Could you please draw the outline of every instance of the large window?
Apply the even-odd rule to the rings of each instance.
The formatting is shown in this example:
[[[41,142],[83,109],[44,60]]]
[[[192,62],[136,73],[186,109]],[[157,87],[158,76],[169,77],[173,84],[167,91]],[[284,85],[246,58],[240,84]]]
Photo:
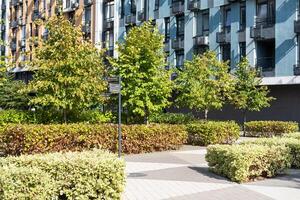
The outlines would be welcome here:
[[[180,37],[184,35],[184,29],[185,25],[184,16],[179,16],[177,17],[176,18],[176,23],[177,27],[176,31],[177,37]]]
[[[245,30],[246,26],[246,8],[245,3],[241,3],[240,10],[240,30],[243,31]]]
[[[113,2],[109,2],[105,4],[104,9],[104,16],[106,20],[108,19],[112,19],[114,16],[114,2],[112,1]]]
[[[224,20],[223,25],[225,29],[230,31],[231,23],[231,9],[229,7],[225,7],[224,10]]]
[[[155,0],[155,3],[154,10],[158,10],[159,8],[160,1],[159,0]]]
[[[165,43],[169,42],[170,38],[170,18],[168,17],[166,18],[165,19]]]
[[[130,0],[131,9],[131,13],[135,15],[136,13],[136,0]]]
[[[257,0],[257,23],[260,24],[260,23],[264,25],[273,24],[274,24],[275,20],[275,1],[273,0]]]
[[[177,51],[176,54],[176,67],[180,69],[182,69],[184,64],[184,52],[182,51]]]
[[[239,50],[240,60],[244,57],[246,57],[246,42],[242,42],[240,43],[239,44]]]
[[[231,56],[230,58],[231,52],[231,45],[229,44],[223,44],[225,45],[221,45],[222,56],[222,60],[225,61],[229,61],[229,65],[230,63]]]
[[[202,18],[202,27],[203,35],[208,35],[209,31],[209,10],[205,10],[207,11],[203,11]]]

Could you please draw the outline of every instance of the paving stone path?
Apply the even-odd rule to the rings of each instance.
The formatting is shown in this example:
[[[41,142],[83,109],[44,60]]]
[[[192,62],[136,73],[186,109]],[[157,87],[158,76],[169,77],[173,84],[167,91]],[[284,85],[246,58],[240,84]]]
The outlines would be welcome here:
[[[200,147],[184,146],[181,150],[177,151],[153,153],[149,154],[129,155],[125,157],[127,165],[126,169],[127,177],[126,191],[123,196],[123,200],[300,200],[300,170],[288,170],[287,174],[278,176],[275,178],[244,184],[236,184],[224,178],[214,174],[209,171],[205,158],[206,148]]]

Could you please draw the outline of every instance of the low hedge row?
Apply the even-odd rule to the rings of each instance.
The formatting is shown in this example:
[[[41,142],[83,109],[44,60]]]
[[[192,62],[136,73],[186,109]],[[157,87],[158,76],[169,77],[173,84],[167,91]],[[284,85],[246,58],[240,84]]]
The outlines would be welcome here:
[[[0,199],[2,200],[31,199],[29,200],[37,199],[50,200],[55,199],[60,200],[83,199],[121,199],[121,195],[124,189],[125,181],[125,164],[123,160],[119,159],[114,155],[109,153],[98,150],[89,151],[79,153],[77,152],[63,154],[59,153],[40,155],[31,155],[16,157],[0,158]]]
[[[253,121],[245,123],[246,136],[264,137],[281,136],[287,133],[297,132],[299,128],[298,125],[298,123],[294,122],[274,121]]]
[[[65,151],[78,151],[95,148],[101,148],[116,152],[117,150],[117,125],[109,124],[72,124],[50,125],[37,125],[33,124],[29,125],[15,124],[10,124],[0,130],[0,150],[5,155],[14,155]],[[123,153],[138,153],[176,149],[186,142],[187,134],[184,126],[177,125],[155,124],[149,125],[126,125],[122,126]]]
[[[300,141],[299,139],[291,138],[260,138],[253,141],[248,141],[241,144],[248,144],[246,145],[253,144],[259,145],[276,146],[283,146],[281,145],[288,147],[290,155],[292,159],[292,167],[296,168],[300,168]]]
[[[240,136],[240,128],[236,122],[230,121],[219,122],[217,121],[201,121],[201,122],[190,124],[187,125],[188,138],[188,142],[189,144],[198,145],[203,145],[205,146],[211,144],[230,144],[236,141]]]
[[[230,180],[238,182],[244,182],[248,181],[253,180],[260,177],[271,177],[279,173],[285,169],[290,167],[291,159],[289,152],[289,148],[282,146],[271,146],[257,145],[252,144],[248,145],[217,145],[209,146],[207,149],[206,159],[212,171],[218,174],[228,177]]]
[[[153,123],[158,123],[175,124],[185,124],[190,123],[197,120],[196,119],[192,114],[173,113],[159,113],[161,114],[157,114],[150,116],[150,117],[149,121]]]
[[[300,140],[300,133],[298,132],[296,133],[289,133],[284,135],[285,138],[292,138]]]

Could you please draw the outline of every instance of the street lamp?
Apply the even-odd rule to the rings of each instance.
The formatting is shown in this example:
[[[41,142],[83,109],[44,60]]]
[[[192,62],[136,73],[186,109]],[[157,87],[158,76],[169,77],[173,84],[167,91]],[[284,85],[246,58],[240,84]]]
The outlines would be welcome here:
[[[109,92],[112,94],[118,94],[118,156],[120,159],[122,152],[122,141],[121,124],[122,109],[121,94],[121,76],[117,77],[112,77],[108,78],[109,86]]]

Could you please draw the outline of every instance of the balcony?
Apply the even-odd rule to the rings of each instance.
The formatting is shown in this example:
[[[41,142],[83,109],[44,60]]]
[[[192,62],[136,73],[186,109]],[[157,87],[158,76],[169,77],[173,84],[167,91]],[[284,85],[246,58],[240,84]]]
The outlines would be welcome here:
[[[125,24],[129,25],[132,24],[136,24],[136,15],[127,15],[125,18]]]
[[[170,41],[165,41],[164,46],[164,52],[169,52],[170,50]]]
[[[34,21],[38,19],[40,19],[44,20],[45,18],[45,14],[44,16],[45,13],[38,10],[34,10],[32,14],[32,21]]]
[[[216,42],[222,44],[230,43],[231,41],[231,33],[229,28],[225,28],[222,32],[217,32],[216,37]]]
[[[295,76],[299,76],[300,74],[300,63],[298,63],[294,65],[294,70],[293,68],[294,74]]]
[[[12,7],[14,7],[18,5],[18,0],[11,0],[10,5]]]
[[[209,44],[209,37],[207,36],[195,36],[193,39],[193,44],[195,47],[208,46]]]
[[[199,11],[201,8],[201,2],[198,0],[189,0],[188,3],[188,10],[195,11]]]
[[[12,20],[10,23],[10,27],[13,29],[18,27],[18,21],[16,20]]]
[[[82,31],[85,33],[83,34],[90,34],[91,32],[91,22],[90,21],[86,22],[82,27]]]
[[[140,11],[138,13],[138,20],[141,21],[146,21],[146,16],[144,10]]]
[[[171,10],[174,15],[180,15],[184,13],[184,3],[183,3],[180,1],[176,2],[173,2],[172,5]]]
[[[16,39],[12,39],[10,43],[10,47],[11,51],[15,52],[17,48]]]
[[[177,51],[178,50],[183,50],[184,48],[184,38],[177,38],[172,40],[172,45],[171,43],[172,49],[173,49]]]
[[[255,26],[251,27],[250,30],[250,37],[256,40],[267,40],[274,39],[275,37],[275,18],[256,18]]]
[[[258,59],[257,57],[256,66],[258,70],[259,70],[262,77],[274,77],[275,75],[275,58],[273,57],[259,57]]]
[[[84,0],[84,6],[87,6],[85,7],[90,6],[93,4],[93,0]]]
[[[112,30],[114,27],[114,22],[113,18],[107,18],[109,19],[105,19],[104,22],[104,29],[107,30]]]
[[[296,34],[300,34],[300,19],[299,19],[295,21],[294,22],[294,31]]]

